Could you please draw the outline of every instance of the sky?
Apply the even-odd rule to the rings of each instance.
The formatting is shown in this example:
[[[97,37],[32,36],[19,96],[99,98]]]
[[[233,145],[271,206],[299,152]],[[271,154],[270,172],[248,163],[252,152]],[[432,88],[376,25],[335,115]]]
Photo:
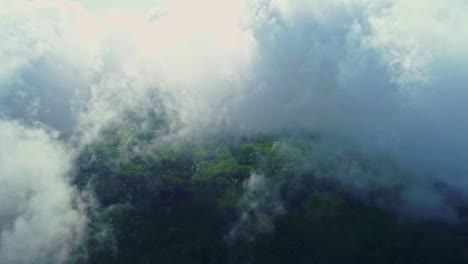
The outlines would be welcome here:
[[[76,2],[81,4],[86,10],[95,14],[102,14],[112,9],[116,9],[139,14],[144,14],[148,12],[152,8],[156,7],[161,4],[164,0],[135,0],[131,1],[121,0],[103,0],[99,1],[85,0],[77,0]]]

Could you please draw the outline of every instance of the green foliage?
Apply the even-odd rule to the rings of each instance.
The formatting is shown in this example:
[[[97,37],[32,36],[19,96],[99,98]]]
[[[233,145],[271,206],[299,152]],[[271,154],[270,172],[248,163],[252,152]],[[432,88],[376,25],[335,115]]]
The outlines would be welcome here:
[[[293,263],[297,264],[352,263],[468,263],[468,239],[454,231],[421,224],[400,223],[393,215],[346,198],[343,194],[331,188],[333,182],[325,184],[309,174],[299,188],[294,178],[305,173],[303,169],[305,161],[314,150],[315,138],[311,137],[306,140],[280,139],[269,136],[238,138],[213,138],[209,140],[165,145],[148,154],[129,153],[122,145],[136,139],[150,141],[154,134],[137,128],[132,132],[110,136],[98,144],[89,147],[79,158],[79,174],[75,181],[80,188],[92,187],[101,206],[90,217],[90,233],[84,246],[75,252],[69,263],[105,264],[110,263],[179,263],[183,264],[240,263]],[[276,220],[276,230],[272,233],[259,236],[254,242],[231,245],[225,242],[226,235],[238,217],[239,203],[244,191],[243,183],[253,172],[260,172],[282,184],[280,189],[289,213]],[[320,170],[325,172],[335,170],[342,162],[339,158],[331,157],[320,164]],[[360,166],[366,166],[366,160],[355,154]]]

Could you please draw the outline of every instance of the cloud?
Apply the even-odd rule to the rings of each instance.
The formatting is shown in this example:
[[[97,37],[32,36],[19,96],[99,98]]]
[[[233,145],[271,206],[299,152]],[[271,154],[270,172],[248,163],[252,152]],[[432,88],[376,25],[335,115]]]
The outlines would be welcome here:
[[[431,183],[442,183],[463,193],[467,186],[467,169],[465,160],[468,156],[464,135],[468,121],[464,100],[468,95],[464,86],[467,78],[463,72],[467,62],[466,43],[467,5],[463,0],[444,3],[437,1],[331,1],[320,3],[312,1],[250,1],[250,23],[258,50],[251,72],[240,102],[231,109],[230,116],[233,129],[243,127],[251,131],[281,131],[293,129],[303,129],[355,142],[370,153],[380,151],[388,154],[405,168],[409,168]]]
[[[150,16],[112,9],[100,15],[92,14],[76,3],[64,1],[24,2],[17,4],[5,4],[5,14],[2,18],[6,28],[11,24],[16,26],[17,30],[5,31],[4,41],[0,49],[5,56],[5,66],[1,96],[3,112],[10,116],[24,118],[31,112],[29,119],[37,120],[69,133],[79,133],[83,142],[92,142],[104,128],[120,122],[119,118],[124,112],[139,109],[177,109],[177,119],[187,126],[203,123],[216,117],[216,113],[238,86],[240,70],[247,67],[255,44],[249,33],[239,29],[237,21],[242,9],[242,1],[228,1],[224,3],[205,0],[187,8],[187,3],[172,1],[159,8],[167,14],[154,21]],[[164,98],[161,105],[154,105],[146,99],[155,93]],[[34,111],[27,111],[35,104]],[[41,30],[36,31],[37,24]]]
[[[229,244],[235,244],[239,242],[250,242],[254,240],[257,235],[268,233],[274,230],[274,218],[280,215],[285,214],[286,210],[280,197],[280,184],[274,183],[271,179],[266,177],[263,175],[254,173],[243,184],[244,191],[239,203],[239,219],[230,230],[228,234],[225,238]]]
[[[53,135],[41,129],[27,128],[17,122],[0,120],[0,165],[2,169],[0,173],[0,262],[13,264],[30,263],[60,263],[65,260],[68,254],[79,241],[83,233],[86,219],[82,212],[76,192],[70,185],[66,174],[70,172],[70,154],[61,143],[57,142]]]
[[[462,0],[444,4],[437,1],[375,1],[337,0],[319,4],[312,0],[304,0],[291,3],[284,1],[219,2],[205,0],[187,7],[187,3],[172,1],[157,7],[166,14],[156,20],[124,10],[111,10],[101,15],[91,14],[77,3],[61,1],[7,4],[2,19],[5,28],[15,24],[15,30],[2,31],[4,41],[1,47],[4,64],[1,93],[3,113],[23,118],[29,113],[31,118],[59,128],[72,127],[71,131],[89,133],[91,138],[106,126],[118,121],[124,111],[159,108],[171,109],[187,128],[199,125],[214,126],[227,122],[233,128],[272,131],[299,128],[343,136],[394,152],[406,148],[416,151],[426,142],[443,138],[462,142],[464,98],[463,67],[466,62],[466,5]],[[156,92],[162,99],[159,105],[154,105],[147,97]],[[442,148],[446,141],[425,147]],[[415,23],[410,10],[419,9]],[[432,131],[423,137],[418,136],[424,131]],[[41,30],[34,29],[38,22]]]

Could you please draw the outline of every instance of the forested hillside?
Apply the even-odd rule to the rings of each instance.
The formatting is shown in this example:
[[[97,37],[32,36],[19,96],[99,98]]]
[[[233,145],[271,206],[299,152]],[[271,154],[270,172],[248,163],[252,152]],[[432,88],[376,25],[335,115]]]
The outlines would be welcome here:
[[[468,234],[465,228],[399,217],[397,213],[382,209],[378,202],[385,194],[378,191],[368,194],[365,199],[350,194],[349,189],[331,178],[317,177],[336,170],[344,161],[334,158],[316,161],[316,170],[308,169],[305,160],[317,146],[319,139],[310,135],[291,136],[214,137],[176,143],[165,142],[151,151],[129,151],[128,139],[113,135],[100,143],[89,147],[79,158],[79,169],[75,184],[96,194],[94,207],[90,209],[90,231],[85,244],[75,253],[70,263],[190,263],[441,263],[468,263]],[[352,153],[362,168],[368,167],[365,158]],[[144,145],[143,133],[136,137]]]

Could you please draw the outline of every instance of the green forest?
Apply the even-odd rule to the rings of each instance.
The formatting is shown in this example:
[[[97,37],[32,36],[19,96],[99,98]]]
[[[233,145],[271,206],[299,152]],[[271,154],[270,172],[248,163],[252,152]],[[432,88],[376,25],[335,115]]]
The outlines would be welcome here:
[[[89,209],[90,220],[89,233],[84,244],[73,253],[69,263],[139,263],[143,264],[156,263],[202,264],[227,263],[305,263],[309,264],[340,263],[468,263],[468,235],[466,227],[401,217],[394,211],[378,206],[382,190],[368,193],[364,199],[355,195],[332,178],[318,177],[334,170],[344,162],[335,157],[314,162],[315,170],[310,169],[310,158],[321,139],[313,135],[276,136],[266,135],[245,137],[217,136],[180,141],[169,140],[147,148],[141,146],[154,144],[152,133],[136,132],[130,135],[109,135],[99,143],[88,147],[78,158],[79,168],[74,182],[82,190],[94,193],[93,207]],[[349,153],[359,166],[374,173],[365,158],[357,153]]]

